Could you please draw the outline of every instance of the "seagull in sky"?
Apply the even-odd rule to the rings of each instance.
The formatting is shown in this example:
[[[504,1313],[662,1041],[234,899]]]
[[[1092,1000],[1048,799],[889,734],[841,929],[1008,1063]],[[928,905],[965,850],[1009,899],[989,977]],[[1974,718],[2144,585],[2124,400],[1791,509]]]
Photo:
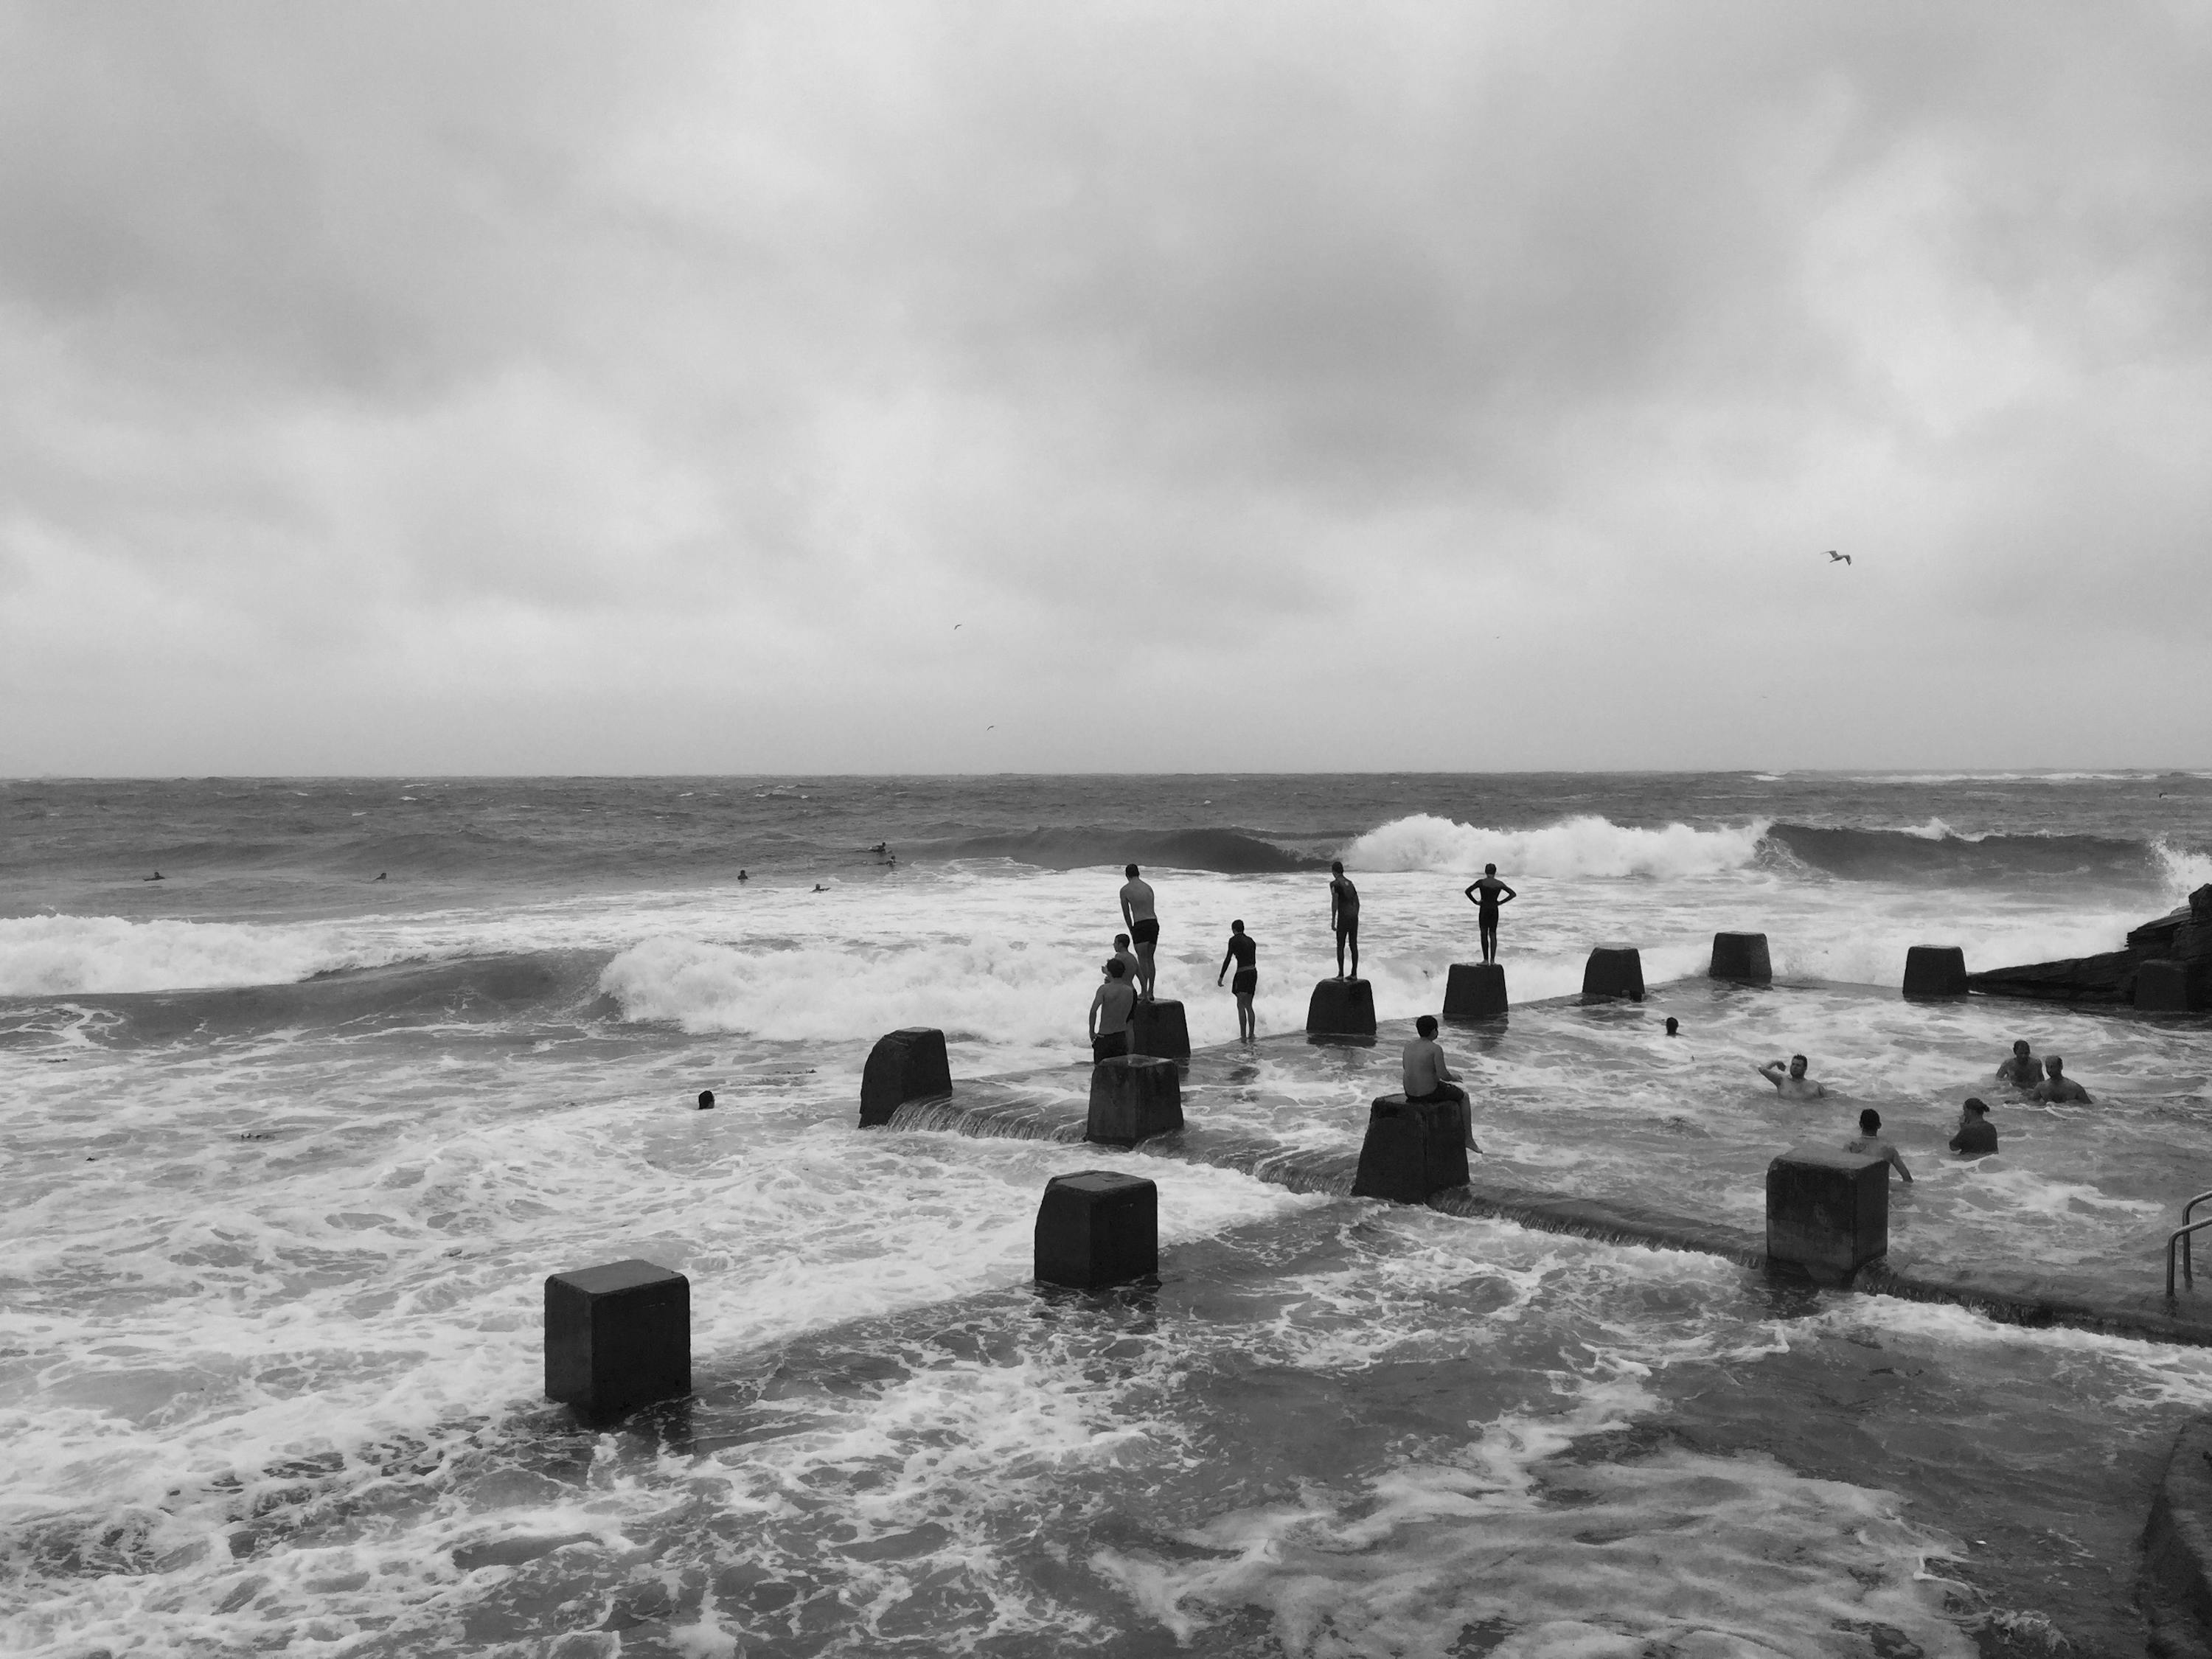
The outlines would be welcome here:
[[[1829,550],[1826,555],[1832,562],[1839,562],[1850,566],[1852,562],[1850,555],[1844,554],[1835,550]]]

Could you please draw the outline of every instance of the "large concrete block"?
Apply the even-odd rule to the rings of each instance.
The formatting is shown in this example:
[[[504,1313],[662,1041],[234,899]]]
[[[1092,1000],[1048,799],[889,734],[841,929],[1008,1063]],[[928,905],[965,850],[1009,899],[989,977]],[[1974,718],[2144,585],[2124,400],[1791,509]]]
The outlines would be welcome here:
[[[627,1261],[549,1276],[544,1285],[544,1388],[548,1398],[569,1404],[587,1419],[605,1420],[643,1406],[689,1395],[691,1391],[689,1281],[684,1275],[641,1260]]]
[[[1376,1033],[1376,1024],[1370,984],[1363,979],[1325,979],[1316,983],[1310,1001],[1306,1028],[1308,1034],[1372,1036]]]
[[[1138,1002],[1133,1012],[1129,1027],[1133,1054],[1170,1060],[1188,1060],[1191,1051],[1183,1004],[1179,1000],[1164,1000]]]
[[[1036,1218],[1034,1244],[1034,1276],[1039,1281],[1082,1289],[1097,1288],[1152,1275],[1158,1272],[1158,1190],[1153,1181],[1110,1171],[1085,1171],[1053,1177],[1046,1188]]]
[[[1638,948],[1623,944],[1608,944],[1594,947],[1586,963],[1583,994],[1586,996],[1626,997],[1639,1002],[1645,994]]]
[[[2176,957],[2143,963],[2136,971],[2132,995],[2133,1006],[2141,1012],[2171,1012],[2202,1011],[2212,1006],[2212,963],[2191,963]]]
[[[1845,1281],[1858,1267],[1887,1254],[1889,1164],[1883,1159],[1816,1145],[1800,1145],[1777,1157],[1770,1164],[1766,1177],[1767,1254],[1773,1261],[1802,1267],[1825,1282]]]
[[[860,1127],[878,1127],[888,1121],[898,1107],[911,1101],[949,1095],[952,1089],[945,1037],[940,1029],[909,1028],[894,1031],[878,1041],[865,1063],[861,1090]]]
[[[1966,996],[1968,988],[1962,947],[1924,945],[1910,946],[1903,983],[1903,994],[1911,999],[1938,999]]]
[[[1771,984],[1772,975],[1767,936],[1762,933],[1715,933],[1709,971],[1710,978],[1754,984]]]
[[[1506,1017],[1509,1006],[1504,973],[1501,964],[1493,963],[1472,964],[1454,963],[1449,966],[1442,1015],[1449,1020],[1475,1020]]]
[[[1147,1055],[1127,1055],[1101,1061],[1093,1067],[1085,1140],[1115,1145],[1129,1145],[1182,1129],[1184,1121],[1181,1104],[1179,1069],[1174,1061]]]
[[[1456,1102],[1411,1103],[1401,1093],[1374,1100],[1352,1188],[1352,1195],[1423,1204],[1435,1192],[1467,1183],[1469,1174],[1460,1106]]]

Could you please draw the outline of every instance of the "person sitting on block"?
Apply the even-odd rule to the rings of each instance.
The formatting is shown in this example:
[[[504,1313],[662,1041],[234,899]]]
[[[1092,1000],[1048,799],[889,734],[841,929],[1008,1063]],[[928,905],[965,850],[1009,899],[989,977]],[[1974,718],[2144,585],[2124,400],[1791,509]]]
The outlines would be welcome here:
[[[1127,983],[1124,964],[1117,958],[1104,963],[1106,979],[1095,994],[1089,1017],[1089,1030],[1096,1061],[1103,1061],[1128,1053],[1128,1026],[1137,1000],[1135,989]]]
[[[1808,1099],[1825,1097],[1827,1092],[1823,1085],[1808,1077],[1808,1061],[1803,1054],[1793,1055],[1785,1073],[1780,1060],[1753,1066],[1755,1070],[1776,1087],[1780,1097],[1786,1099]]]
[[[1949,1150],[1971,1157],[1980,1157],[1998,1152],[1998,1139],[1994,1126],[1988,1121],[1988,1106],[1980,1098],[1970,1097],[1964,1102],[1957,1131],[1948,1142]]]
[[[2033,1099],[2043,1103],[2094,1104],[2093,1097],[2082,1086],[2063,1075],[2063,1060],[2061,1056],[2053,1054],[2045,1061],[2048,1077],[2030,1091]]]
[[[1440,1045],[1434,1040],[1439,1025],[1435,1017],[1424,1014],[1416,1020],[1417,1037],[1405,1046],[1402,1055],[1402,1090],[1409,1104],[1455,1101],[1467,1147],[1480,1153],[1480,1150],[1472,1133],[1470,1101],[1450,1070]]]
[[[1845,1144],[1844,1150],[1864,1155],[1881,1157],[1908,1184],[1914,1179],[1895,1146],[1881,1136],[1881,1120],[1879,1112],[1870,1108],[1862,1110],[1859,1115],[1859,1134]]]
[[[2022,1091],[2028,1090],[2044,1080],[2045,1070],[2043,1062],[2032,1057],[2029,1042],[2017,1039],[2012,1045],[2012,1056],[1999,1064],[1995,1079]]]

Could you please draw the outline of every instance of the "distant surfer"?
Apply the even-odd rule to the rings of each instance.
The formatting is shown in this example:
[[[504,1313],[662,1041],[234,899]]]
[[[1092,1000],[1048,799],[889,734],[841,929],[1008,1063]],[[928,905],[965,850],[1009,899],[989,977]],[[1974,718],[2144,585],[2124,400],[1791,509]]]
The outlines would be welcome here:
[[[1466,896],[1478,906],[1478,923],[1482,962],[1487,964],[1497,961],[1497,934],[1500,906],[1518,895],[1498,877],[1494,862],[1485,866],[1485,873],[1465,890]]]
[[[1243,920],[1233,921],[1221,971],[1217,976],[1218,988],[1233,963],[1237,972],[1231,987],[1238,1018],[1240,1041],[1251,1042],[1256,1037],[1256,1022],[1252,1003],[1256,988],[1256,943],[1246,932]]]
[[[1118,893],[1121,912],[1132,936],[1139,965],[1137,994],[1146,1000],[1152,1000],[1156,981],[1156,950],[1159,930],[1153,889],[1140,878],[1139,866],[1133,862],[1125,867],[1127,879]]]
[[[1827,1092],[1822,1085],[1807,1076],[1808,1062],[1805,1054],[1792,1055],[1786,1070],[1780,1060],[1754,1066],[1753,1069],[1776,1087],[1780,1097],[1786,1099],[1808,1099],[1826,1097]]]
[[[1351,966],[1349,978],[1355,980],[1358,977],[1358,930],[1360,902],[1356,886],[1345,875],[1341,860],[1332,861],[1332,877],[1329,885],[1331,924],[1335,938],[1338,979],[1346,979],[1346,955],[1349,948]]]
[[[737,880],[741,884],[744,883],[750,879],[747,871],[741,867],[737,876]]]
[[[1879,1112],[1869,1107],[1859,1114],[1859,1134],[1845,1143],[1844,1150],[1863,1155],[1879,1157],[1890,1165],[1905,1182],[1911,1183],[1914,1178],[1896,1147],[1881,1135],[1881,1120]]]
[[[156,869],[148,877],[141,879],[144,881],[161,881],[167,878]]]
[[[1481,1152],[1472,1133],[1471,1109],[1467,1094],[1449,1068],[1441,1046],[1435,1040],[1438,1024],[1435,1016],[1423,1014],[1416,1019],[1417,1037],[1405,1045],[1401,1057],[1401,1078],[1404,1093],[1409,1104],[1455,1101],[1465,1143],[1471,1151]]]
[[[376,882],[385,882],[388,878],[388,872],[380,872],[379,876],[373,879]]]
[[[1123,963],[1117,957],[1104,963],[1105,981],[1099,986],[1089,1011],[1088,1030],[1096,1063],[1128,1053],[1128,1023],[1137,1001],[1134,989],[1127,984]]]
[[[812,891],[817,894],[825,893],[828,890],[823,884],[818,883],[814,885]]]
[[[2046,1079],[2029,1091],[2035,1100],[2046,1103],[2094,1104],[2092,1096],[2082,1085],[2063,1076],[2063,1061],[2061,1056],[2053,1054],[2045,1060]]]
[[[2044,1062],[2033,1057],[2029,1043],[2025,1040],[2016,1040],[2012,1046],[2012,1055],[1999,1064],[1996,1072],[1996,1079],[2022,1091],[2031,1089],[2044,1080],[2045,1072]]]

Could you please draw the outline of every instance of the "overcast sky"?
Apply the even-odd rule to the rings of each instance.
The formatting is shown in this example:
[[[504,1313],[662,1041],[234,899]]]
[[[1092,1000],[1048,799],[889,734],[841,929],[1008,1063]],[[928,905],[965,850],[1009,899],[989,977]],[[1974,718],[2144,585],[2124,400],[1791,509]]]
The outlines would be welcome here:
[[[1070,4],[0,4],[0,772],[90,774],[2212,764],[2212,5]]]

